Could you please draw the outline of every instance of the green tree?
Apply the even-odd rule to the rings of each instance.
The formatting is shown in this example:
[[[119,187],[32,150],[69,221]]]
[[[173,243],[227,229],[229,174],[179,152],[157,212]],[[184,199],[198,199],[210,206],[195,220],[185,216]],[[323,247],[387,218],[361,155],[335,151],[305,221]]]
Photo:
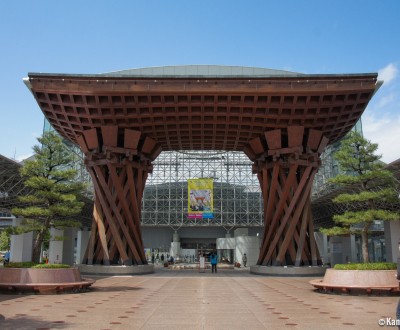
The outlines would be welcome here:
[[[25,232],[34,231],[34,242],[32,256],[32,261],[39,262],[40,256],[41,246],[50,228],[53,227],[61,229],[68,227],[79,227],[82,225],[77,221],[72,218],[81,212],[84,203],[79,200],[84,190],[84,184],[74,181],[78,171],[70,167],[73,159],[72,155],[63,143],[61,138],[54,132],[46,132],[38,139],[39,145],[34,145],[33,150],[35,155],[34,160],[27,160],[21,170],[21,174],[25,179],[25,186],[31,189],[31,194],[18,198],[25,206],[12,209],[13,214],[24,218],[22,224],[16,228],[16,232]]]
[[[393,175],[390,171],[384,169],[384,164],[379,161],[381,156],[375,154],[379,145],[367,141],[360,133],[351,131],[342,141],[341,146],[335,154],[335,156],[343,173],[329,181],[342,187],[348,187],[347,192],[338,195],[333,201],[335,203],[344,204],[348,210],[342,214],[334,215],[333,219],[337,226],[330,228],[321,229],[322,232],[330,236],[346,234],[358,234],[361,236],[362,248],[362,254],[364,262],[369,262],[368,243],[368,234],[372,225],[375,220],[400,220],[400,213],[390,211],[386,208],[389,204],[398,202],[398,197],[395,188],[395,181]]]
[[[9,250],[9,242],[10,232],[5,229],[0,231],[0,251],[4,251]]]

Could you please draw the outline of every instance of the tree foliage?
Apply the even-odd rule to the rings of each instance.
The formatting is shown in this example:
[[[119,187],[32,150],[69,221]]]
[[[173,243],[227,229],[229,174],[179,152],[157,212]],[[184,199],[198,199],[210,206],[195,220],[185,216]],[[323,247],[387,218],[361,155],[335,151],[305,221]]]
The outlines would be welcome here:
[[[12,209],[13,214],[25,218],[20,226],[16,228],[17,233],[33,231],[36,233],[33,251],[32,261],[39,262],[41,245],[50,227],[62,228],[71,227],[79,227],[80,223],[73,218],[81,212],[84,203],[79,200],[84,189],[84,184],[75,181],[77,171],[71,167],[73,159],[71,154],[63,143],[61,138],[54,132],[45,132],[42,137],[38,138],[39,145],[34,145],[33,150],[35,155],[33,160],[26,160],[21,170],[21,174],[25,180],[24,184],[32,191],[30,195],[20,197],[19,200],[26,206]]]
[[[0,233],[0,251],[4,251],[9,250],[9,236],[10,236],[8,231],[6,230],[1,230]]]
[[[390,171],[384,169],[384,164],[379,161],[381,156],[375,154],[379,145],[367,141],[360,133],[351,131],[342,141],[340,149],[336,152],[335,157],[338,161],[342,173],[329,181],[341,187],[349,187],[347,192],[339,195],[332,200],[335,203],[345,204],[348,209],[353,209],[353,211],[348,211],[333,217],[336,227],[321,229],[322,232],[328,235],[360,234],[362,241],[362,251],[364,262],[369,262],[368,247],[368,234],[372,225],[375,220],[400,220],[400,214],[386,209],[387,204],[398,202],[398,198],[395,188],[395,181],[393,175]]]
[[[360,263],[340,264],[335,264],[334,269],[337,270],[396,270],[397,268],[397,264],[392,262],[379,262],[375,263]]]

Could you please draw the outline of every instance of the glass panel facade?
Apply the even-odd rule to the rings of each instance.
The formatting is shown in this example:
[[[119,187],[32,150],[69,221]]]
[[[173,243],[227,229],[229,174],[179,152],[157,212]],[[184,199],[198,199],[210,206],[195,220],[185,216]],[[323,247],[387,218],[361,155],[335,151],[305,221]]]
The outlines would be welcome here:
[[[321,165],[314,179],[313,185],[312,196],[313,199],[316,199],[330,192],[333,187],[330,186],[328,182],[329,179],[334,177],[339,174],[339,166],[337,161],[333,156],[335,152],[339,149],[340,145],[340,141],[327,147],[321,156]],[[362,123],[360,119],[353,128],[352,130],[363,134],[362,129]]]
[[[153,173],[148,177],[142,203],[142,224],[149,226],[223,226],[263,226],[263,209],[261,191],[257,177],[252,174],[251,167],[252,163],[244,153],[240,152],[197,151],[173,152],[162,152],[159,157],[153,162],[154,166]],[[187,180],[196,178],[212,178],[214,182],[214,219],[188,219],[188,200],[188,193]]]

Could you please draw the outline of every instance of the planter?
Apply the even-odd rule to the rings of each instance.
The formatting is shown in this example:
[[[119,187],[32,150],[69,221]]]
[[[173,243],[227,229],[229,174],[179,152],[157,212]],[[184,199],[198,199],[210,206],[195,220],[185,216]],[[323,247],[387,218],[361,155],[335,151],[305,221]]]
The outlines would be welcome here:
[[[323,266],[302,266],[298,267],[292,266],[266,266],[254,265],[250,267],[250,273],[259,275],[268,276],[291,277],[310,277],[323,276],[327,268]]]
[[[0,289],[18,292],[52,293],[69,292],[80,292],[85,290],[95,282],[94,280],[82,278],[80,272],[77,268],[42,269],[30,268],[0,268]]]
[[[323,279],[313,280],[309,283],[321,291],[326,292],[344,292],[342,293],[359,292],[372,293],[372,291],[376,291],[399,292],[399,282],[397,279],[397,270],[343,270],[327,269],[327,270]]]
[[[77,266],[82,274],[89,275],[112,276],[117,275],[115,276],[134,275],[141,275],[154,273],[154,264],[138,265],[126,266],[110,265],[108,266],[104,265],[100,265],[94,264],[96,265],[79,264]]]

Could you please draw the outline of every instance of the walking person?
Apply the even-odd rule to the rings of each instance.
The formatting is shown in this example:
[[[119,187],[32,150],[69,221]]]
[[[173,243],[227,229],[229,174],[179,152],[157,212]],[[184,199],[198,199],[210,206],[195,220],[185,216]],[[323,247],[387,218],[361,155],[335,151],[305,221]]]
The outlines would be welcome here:
[[[214,273],[214,269],[216,274],[217,272],[217,268],[218,258],[215,252],[213,252],[210,257],[211,269],[212,267],[212,273]]]
[[[10,261],[10,251],[7,251],[4,256],[4,258],[3,265],[7,265]]]
[[[242,258],[243,266],[246,267],[247,261],[247,257],[245,252]]]

